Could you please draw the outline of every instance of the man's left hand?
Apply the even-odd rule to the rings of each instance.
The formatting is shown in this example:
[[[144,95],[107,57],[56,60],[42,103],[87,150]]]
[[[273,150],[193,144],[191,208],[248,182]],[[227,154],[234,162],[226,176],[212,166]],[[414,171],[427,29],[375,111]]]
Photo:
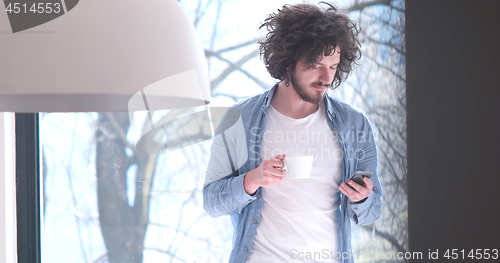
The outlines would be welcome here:
[[[362,186],[351,180],[347,181],[348,185],[347,184],[343,182],[340,184],[339,189],[342,193],[346,195],[352,202],[358,202],[368,197],[369,197],[370,193],[373,188],[373,182],[368,178],[363,176],[363,180],[366,186]],[[354,188],[349,187],[349,184],[351,186]]]

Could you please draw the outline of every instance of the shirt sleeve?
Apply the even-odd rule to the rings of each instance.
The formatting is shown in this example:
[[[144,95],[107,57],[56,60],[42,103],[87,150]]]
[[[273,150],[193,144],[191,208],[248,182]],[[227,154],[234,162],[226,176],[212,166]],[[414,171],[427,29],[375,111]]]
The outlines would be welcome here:
[[[209,162],[207,168],[203,190],[204,209],[210,216],[215,217],[225,215],[229,215],[240,214],[244,207],[257,198],[249,195],[244,191],[243,182],[246,173],[240,173],[242,167],[248,160],[248,154],[246,136],[241,116],[234,117],[235,112],[232,111],[233,116],[225,117],[212,140]]]
[[[371,171],[373,174],[370,179],[373,183],[373,188],[368,198],[363,203],[355,203],[348,200],[347,209],[349,216],[353,219],[356,224],[363,225],[371,224],[380,217],[381,207],[382,188],[377,175],[377,151],[371,126],[364,115],[365,123],[362,128],[364,138],[357,138],[361,140],[358,146],[358,150],[356,156],[358,162],[357,169],[359,171]]]

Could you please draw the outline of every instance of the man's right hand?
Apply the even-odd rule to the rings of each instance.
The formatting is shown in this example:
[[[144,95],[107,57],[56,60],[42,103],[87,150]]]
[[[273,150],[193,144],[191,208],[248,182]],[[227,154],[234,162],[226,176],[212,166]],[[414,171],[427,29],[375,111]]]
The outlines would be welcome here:
[[[282,169],[284,166],[283,159],[287,156],[284,154],[282,154],[266,160],[261,163],[258,167],[250,171],[245,175],[243,184],[245,192],[250,195],[254,194],[260,186],[265,187],[280,183],[285,177],[286,173]]]

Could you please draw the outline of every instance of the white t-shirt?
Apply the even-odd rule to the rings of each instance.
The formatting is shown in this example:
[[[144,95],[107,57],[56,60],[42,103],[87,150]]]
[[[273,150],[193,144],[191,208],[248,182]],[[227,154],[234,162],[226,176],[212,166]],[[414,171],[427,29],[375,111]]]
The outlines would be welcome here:
[[[263,161],[283,153],[290,157],[295,156],[314,155],[311,177],[304,179],[291,179],[288,175],[281,183],[263,188],[263,204],[261,218],[250,252],[245,262],[249,263],[278,262],[337,262],[333,256],[340,250],[339,239],[340,196],[338,192],[338,187],[341,181],[341,161],[342,155],[340,145],[337,138],[329,128],[324,103],[320,103],[318,111],[302,119],[294,119],[280,113],[270,105],[267,110],[267,123],[261,147],[261,153]]]

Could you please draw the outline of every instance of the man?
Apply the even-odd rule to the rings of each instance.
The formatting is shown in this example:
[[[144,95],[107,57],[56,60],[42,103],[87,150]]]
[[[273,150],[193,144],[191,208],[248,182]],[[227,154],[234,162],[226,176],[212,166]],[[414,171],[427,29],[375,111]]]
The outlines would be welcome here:
[[[203,191],[205,211],[211,216],[230,215],[234,226],[233,247],[229,262],[354,262],[350,244],[350,219],[357,224],[369,224],[379,218],[382,192],[377,176],[377,154],[371,127],[366,117],[352,106],[333,98],[326,92],[328,88],[336,88],[345,79],[360,56],[356,25],[345,15],[338,13],[335,7],[330,5],[324,10],[312,5],[301,4],[293,6],[286,5],[276,13],[269,16],[261,26],[269,30],[266,39],[261,42],[261,55],[270,74],[281,81],[268,91],[238,103],[225,116],[212,143],[211,152]],[[291,179],[283,169],[286,156],[314,155],[311,178],[301,179]],[[363,178],[364,187],[347,179],[356,171],[373,172],[371,179]]]

